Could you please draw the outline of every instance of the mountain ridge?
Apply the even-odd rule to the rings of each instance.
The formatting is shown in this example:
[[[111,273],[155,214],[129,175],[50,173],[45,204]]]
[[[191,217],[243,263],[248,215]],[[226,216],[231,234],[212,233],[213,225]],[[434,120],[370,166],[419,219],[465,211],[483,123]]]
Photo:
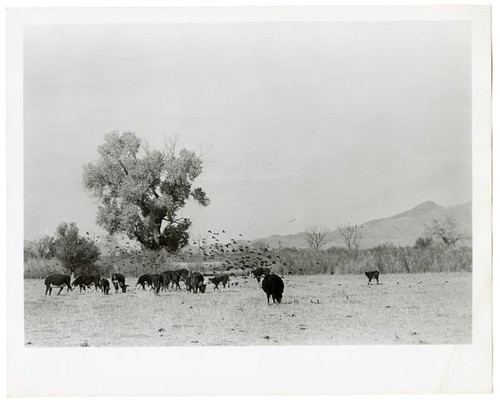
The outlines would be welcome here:
[[[360,248],[370,248],[383,243],[391,243],[404,246],[413,245],[416,239],[424,233],[426,223],[451,213],[454,216],[461,231],[470,236],[472,232],[472,203],[468,202],[447,207],[441,206],[433,201],[428,200],[400,213],[388,217],[373,219],[362,224],[363,230],[363,235],[360,241]],[[276,234],[255,240],[264,242],[273,247],[285,247],[308,248],[307,242],[303,238],[305,231],[292,234],[280,235]],[[338,230],[331,230],[327,236],[327,242],[323,248],[328,248],[334,246],[345,246]]]

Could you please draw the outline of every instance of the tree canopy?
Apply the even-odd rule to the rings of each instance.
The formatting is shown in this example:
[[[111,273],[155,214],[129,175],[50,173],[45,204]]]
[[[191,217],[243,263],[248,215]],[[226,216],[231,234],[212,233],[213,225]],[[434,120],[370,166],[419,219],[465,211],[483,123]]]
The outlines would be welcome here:
[[[327,237],[329,230],[325,228],[322,228],[318,226],[313,226],[305,229],[305,230],[302,236],[303,238],[311,249],[320,250],[327,242]]]
[[[191,225],[189,218],[178,218],[178,212],[190,198],[205,206],[209,205],[209,200],[203,189],[199,187],[193,188],[193,182],[202,172],[202,157],[184,148],[178,150],[174,143],[163,151],[153,150],[142,145],[141,141],[133,132],[111,132],[105,136],[105,142],[98,147],[99,158],[97,162],[84,165],[83,181],[86,188],[90,190],[99,202],[96,222],[111,234],[122,233],[139,242],[147,249],[157,249],[164,248],[173,253],[187,244],[189,239],[188,231]]]
[[[35,258],[50,259],[55,257],[55,238],[52,236],[46,235],[32,242],[28,241],[25,241],[24,255],[25,259],[31,258]]]
[[[348,224],[344,225],[338,226],[338,230],[346,246],[349,251],[354,250],[359,250],[359,242],[362,236],[363,227],[359,225],[355,224]]]
[[[95,243],[79,235],[79,231],[76,223],[69,223],[63,222],[56,228],[55,243],[55,255],[61,262],[64,268],[71,273],[81,271],[90,272],[96,270],[96,261],[98,260],[100,253],[99,249]]]

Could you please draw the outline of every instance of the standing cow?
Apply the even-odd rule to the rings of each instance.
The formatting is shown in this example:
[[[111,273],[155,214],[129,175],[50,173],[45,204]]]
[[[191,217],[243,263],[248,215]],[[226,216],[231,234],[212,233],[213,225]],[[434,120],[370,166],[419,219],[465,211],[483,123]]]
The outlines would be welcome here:
[[[164,288],[164,281],[166,278],[167,277],[162,274],[153,274],[152,276],[151,274],[152,287],[154,290],[156,295],[157,294],[158,294],[160,290]]]
[[[202,293],[204,293],[206,288],[206,286],[204,283],[204,278],[202,274],[198,272],[193,272],[186,280],[186,286],[188,291],[192,291],[196,294],[198,290]]]
[[[107,295],[109,294],[110,286],[109,280],[105,278],[104,278],[100,280],[101,286],[101,288],[104,294]]]
[[[376,283],[379,284],[379,274],[380,274],[378,270],[374,270],[376,271],[369,271],[365,272],[365,274],[368,278],[368,284],[370,284],[372,279],[374,279],[378,282]]]
[[[215,289],[219,290],[218,286],[221,282],[223,286],[223,288],[225,288],[227,283],[228,287],[230,286],[229,280],[229,276],[227,275],[220,275],[208,279],[210,282],[214,284],[214,291]]]
[[[170,271],[171,275],[171,280],[176,287],[176,289],[180,289],[180,286],[179,281],[181,281],[185,282],[187,289],[187,281],[189,276],[189,272],[187,269],[183,268],[182,269],[178,269],[176,270]]]
[[[52,289],[54,287],[59,287],[60,289],[57,295],[59,295],[64,287],[67,286],[67,290],[72,291],[71,283],[71,279],[70,275],[62,274],[51,274],[46,277],[44,281],[45,287],[46,285],[46,290],[45,295],[51,295]]]
[[[160,273],[161,279],[161,289],[162,291],[167,290],[169,285],[172,280],[172,277],[171,272],[167,271],[163,271],[165,272]]]
[[[175,286],[175,290],[179,289],[181,288],[179,282],[181,280],[185,282],[187,288],[187,279],[189,275],[189,272],[185,269],[180,269],[178,270],[171,270],[166,272],[169,276],[169,282],[172,283],[172,287]]]
[[[275,274],[266,274],[262,282],[262,288],[266,294],[268,303],[269,305],[269,299],[271,295],[274,303],[281,303],[284,287],[284,283],[281,277]]]

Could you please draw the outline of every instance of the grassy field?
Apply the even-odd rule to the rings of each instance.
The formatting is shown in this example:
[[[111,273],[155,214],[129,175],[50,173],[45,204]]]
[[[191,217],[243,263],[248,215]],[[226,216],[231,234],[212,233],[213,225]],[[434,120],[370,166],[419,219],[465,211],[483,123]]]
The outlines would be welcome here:
[[[108,296],[95,292],[63,291],[58,297],[56,288],[50,297],[44,295],[43,280],[25,280],[25,343],[30,346],[156,346],[207,345],[249,345],[368,344],[462,344],[471,342],[472,308],[471,296],[472,273],[457,273],[381,274],[381,285],[367,285],[367,279],[360,275],[331,275],[285,276],[283,305],[268,305],[265,294],[254,279],[232,278],[240,284],[219,292],[210,283],[204,295],[170,290],[155,296],[153,292],[131,289],[126,294],[111,292]],[[126,283],[134,285],[136,279],[128,278]]]

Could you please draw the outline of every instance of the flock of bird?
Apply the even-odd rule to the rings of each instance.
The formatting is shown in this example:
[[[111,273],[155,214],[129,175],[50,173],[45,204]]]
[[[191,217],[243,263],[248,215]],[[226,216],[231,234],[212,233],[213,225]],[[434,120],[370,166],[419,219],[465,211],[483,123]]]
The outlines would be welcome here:
[[[278,264],[286,267],[286,262],[281,262],[279,255],[272,256],[270,249],[266,247],[258,248],[253,245],[251,241],[238,241],[232,238],[226,243],[220,241],[218,232],[213,232],[209,229],[210,241],[205,238],[198,242],[193,241],[193,246],[187,247],[187,256],[194,258],[201,255],[203,262],[215,262],[208,264],[208,268],[222,271],[245,270],[251,270],[257,268],[272,268]],[[198,253],[194,250],[197,244]],[[221,233],[226,233],[223,229]],[[242,238],[242,233],[238,235]],[[230,261],[228,257],[233,257]]]
[[[261,268],[271,270],[279,265],[284,269],[288,265],[278,255],[265,246],[257,246],[248,240],[244,240],[242,234],[238,234],[240,239],[231,238],[225,241],[221,241],[222,235],[227,234],[224,229],[218,232],[208,229],[206,236],[198,240],[194,240],[179,253],[178,257],[182,260],[195,263],[202,263],[207,271],[218,272],[230,272],[239,270],[244,271],[248,274],[252,269]],[[114,240],[107,237],[104,248],[107,252],[101,256],[104,264],[128,264],[142,272],[156,266],[158,270],[171,258],[167,252],[151,252],[138,248],[135,243],[122,236],[120,241]],[[99,236],[91,236],[87,231],[87,240],[99,243]]]

